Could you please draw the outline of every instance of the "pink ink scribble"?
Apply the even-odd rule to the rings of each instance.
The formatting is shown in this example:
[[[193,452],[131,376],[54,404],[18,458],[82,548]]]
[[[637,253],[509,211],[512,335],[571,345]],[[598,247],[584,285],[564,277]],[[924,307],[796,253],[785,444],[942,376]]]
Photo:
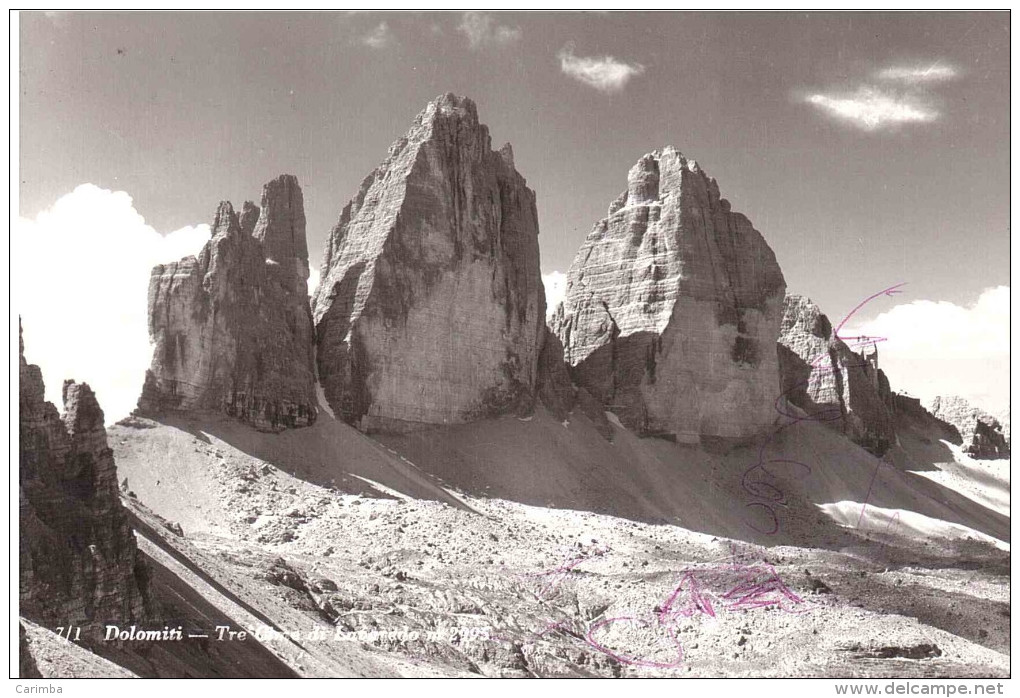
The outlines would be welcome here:
[[[716,614],[709,595],[702,590],[702,586],[694,572],[685,572],[676,588],[665,604],[663,604],[659,613],[659,623],[665,623],[671,615],[678,615],[689,618],[699,612],[714,618]],[[674,609],[674,605],[684,590],[685,582],[688,586],[687,590],[689,595],[688,603],[683,607]]]
[[[871,478],[865,499],[861,509],[857,524],[857,528],[861,528],[862,523],[867,505],[870,501],[878,473],[884,463],[883,461],[879,461]]]
[[[885,534],[887,538],[884,545],[888,545],[888,538],[890,535],[890,531],[893,530],[894,524],[897,530],[902,527],[902,521],[900,511],[896,511],[890,520],[886,527]]]
[[[776,535],[780,529],[779,517],[774,506],[786,506],[786,495],[779,487],[761,478],[775,476],[766,466],[795,466],[804,471],[805,477],[811,474],[812,468],[807,464],[789,459],[767,459],[764,452],[786,429],[807,421],[823,422],[839,420],[843,416],[840,409],[828,407],[806,415],[796,414],[786,408],[788,395],[805,387],[809,383],[803,382],[789,388],[779,395],[775,402],[775,410],[790,421],[777,427],[759,446],[756,461],[744,472],[740,484],[753,500],[745,504],[746,509],[759,509],[770,517],[771,524],[763,528],[749,521],[745,521],[749,528],[763,535]],[[863,346],[872,346],[888,340],[884,337],[844,337],[840,335],[841,330],[858,312],[875,299],[897,295],[906,282],[901,282],[865,298],[842,319],[833,332],[834,337],[843,341],[853,350]],[[810,362],[811,368],[835,372],[829,352],[824,352]],[[880,462],[872,479],[858,522],[859,527],[880,467]],[[860,366],[866,366],[868,361],[864,360]]]
[[[790,606],[803,604],[804,600],[786,586],[772,564],[764,562],[753,565],[718,565],[706,569],[685,571],[676,588],[659,612],[659,620],[663,623],[678,617],[688,618],[699,613],[715,618],[717,614],[717,605],[720,611],[735,611],[769,607],[776,607],[788,612],[797,613],[802,612]],[[677,603],[684,591],[688,593],[684,604]],[[712,597],[716,598],[717,604],[713,604]]]
[[[531,577],[549,577],[545,583],[541,584],[536,595],[541,601],[551,598],[555,592],[569,576],[571,572],[576,566],[585,561],[596,557],[600,557],[611,551],[608,547],[598,547],[590,553],[571,559],[559,566],[549,570],[535,573],[526,573],[522,576]]]
[[[722,612],[750,611],[772,607],[790,613],[805,613],[811,608],[797,608],[806,602],[784,583],[773,565],[767,562],[748,564],[734,562],[702,568],[691,568],[681,572],[679,581],[662,604],[656,607],[650,616],[617,616],[596,621],[590,625],[584,637],[589,646],[621,663],[636,666],[664,669],[675,668],[682,664],[684,655],[683,648],[678,636],[680,620],[700,614],[714,619]],[[676,654],[676,659],[667,662],[610,648],[602,641],[596,640],[596,633],[612,625],[626,623],[655,630],[668,636]],[[564,626],[565,620],[545,626],[540,636]]]
[[[677,653],[677,659],[671,662],[661,662],[639,657],[634,657],[618,652],[606,647],[594,639],[596,631],[611,624],[629,622],[638,624],[644,627],[651,627],[652,623],[644,619],[632,617],[615,617],[598,621],[590,626],[586,636],[587,643],[595,649],[623,664],[662,669],[675,668],[681,665],[683,660],[683,649],[678,639],[670,633],[670,637],[675,645]]]
[[[846,341],[839,333],[849,320],[866,305],[872,301],[883,296],[891,297],[900,294],[900,289],[908,282],[901,282],[885,289],[866,298],[845,316],[834,331],[834,335],[840,339]]]
[[[567,622],[568,621],[564,620],[559,621],[551,621],[540,631],[536,633],[540,637],[544,637],[545,635],[557,630],[563,629]]]

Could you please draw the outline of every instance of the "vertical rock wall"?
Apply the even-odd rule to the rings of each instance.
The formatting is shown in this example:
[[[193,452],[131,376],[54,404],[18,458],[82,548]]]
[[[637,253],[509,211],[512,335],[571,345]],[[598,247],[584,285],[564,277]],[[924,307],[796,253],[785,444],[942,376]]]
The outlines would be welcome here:
[[[64,414],[63,419],[52,404],[44,400],[44,386],[40,369],[25,362],[23,342],[20,349],[19,398],[19,531],[20,614],[58,625],[132,621],[144,617],[147,592],[145,569],[138,556],[134,536],[119,498],[116,467],[107,441],[103,414],[89,386],[68,381],[63,385]]]
[[[216,213],[211,238],[199,255],[153,268],[148,299],[150,336],[155,346],[151,367],[147,375],[138,411],[153,414],[179,410],[210,410],[224,412],[267,432],[310,425],[316,419],[313,330],[307,292],[308,267],[302,194],[295,177],[283,175],[265,185],[260,207],[246,201],[239,218],[229,202],[221,202]]]
[[[533,398],[546,304],[540,275],[536,197],[515,169],[510,145],[494,153],[487,128],[480,123],[472,100],[446,95],[435,99],[420,113],[408,134],[394,143],[382,164],[365,179],[357,196],[347,204],[329,238],[313,308],[316,329],[318,374],[328,403],[337,416],[366,430],[406,430],[422,424],[456,423],[529,407]]]
[[[786,284],[773,252],[745,216],[732,212],[729,203],[720,197],[716,182],[672,147],[645,155],[629,172],[627,189],[610,205],[607,217],[596,223],[570,266],[563,310],[555,324],[575,381],[636,432],[695,443],[703,438],[746,439],[775,421],[774,402],[780,390],[775,346]]]
[[[792,403],[806,411],[809,417],[834,428],[879,457],[896,441],[892,394],[884,374],[878,367],[878,355],[876,345],[866,345],[858,354],[835,335],[830,321],[810,299],[792,294],[786,298],[778,349],[784,396]]]

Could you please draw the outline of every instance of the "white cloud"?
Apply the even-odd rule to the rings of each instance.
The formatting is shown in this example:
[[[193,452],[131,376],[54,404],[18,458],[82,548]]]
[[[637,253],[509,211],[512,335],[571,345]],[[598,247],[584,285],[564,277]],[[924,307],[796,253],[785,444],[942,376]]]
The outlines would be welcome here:
[[[372,30],[361,38],[361,43],[373,49],[383,49],[393,45],[396,41],[395,37],[386,22],[382,22]]]
[[[33,219],[18,218],[13,231],[13,302],[23,321],[26,360],[41,366],[46,384],[46,398],[61,408],[61,386],[66,378],[89,383],[95,391],[109,424],[127,415],[135,406],[151,357],[147,326],[147,289],[152,266],[198,253],[210,235],[209,225],[188,226],[164,236],[153,229],[134,208],[131,197],[123,191],[114,192],[84,183]]]
[[[898,94],[868,86],[862,86],[852,93],[809,94],[805,100],[829,115],[861,129],[871,131],[911,123],[928,123],[937,120],[940,114],[923,99],[916,95]]]
[[[959,74],[954,67],[936,62],[927,66],[891,66],[878,71],[875,76],[881,80],[901,82],[911,84],[930,83],[946,81],[954,78]]]
[[[985,290],[973,305],[964,307],[948,302],[917,301],[897,306],[855,329],[844,329],[840,335],[849,336],[861,334],[887,338],[878,347],[880,367],[886,372],[893,389],[928,400],[937,395],[960,395],[992,412],[1009,403],[1010,311],[1010,287],[1000,286]]]
[[[309,297],[313,298],[319,284],[320,276],[320,270],[313,267],[309,269],[309,276],[307,282]]]
[[[478,49],[490,44],[505,45],[521,40],[523,33],[519,27],[512,27],[498,24],[492,15],[474,11],[470,11],[463,14],[458,30],[464,34],[468,39],[469,44],[472,49]]]
[[[544,285],[546,298],[546,313],[547,319],[551,316],[556,307],[565,297],[567,279],[565,274],[557,271],[542,275],[542,280]]]
[[[939,61],[928,64],[902,64],[888,66],[874,71],[868,79],[864,79],[853,89],[819,91],[802,94],[804,100],[826,114],[848,125],[867,131],[877,131],[907,124],[924,124],[936,121],[942,116],[936,106],[936,95],[933,90],[934,84],[951,80],[958,76],[957,68]]]
[[[580,57],[574,55],[573,46],[568,44],[558,54],[563,73],[585,84],[606,93],[613,93],[621,91],[632,78],[642,74],[646,68],[640,64],[629,64],[618,60],[611,56],[593,57]]]

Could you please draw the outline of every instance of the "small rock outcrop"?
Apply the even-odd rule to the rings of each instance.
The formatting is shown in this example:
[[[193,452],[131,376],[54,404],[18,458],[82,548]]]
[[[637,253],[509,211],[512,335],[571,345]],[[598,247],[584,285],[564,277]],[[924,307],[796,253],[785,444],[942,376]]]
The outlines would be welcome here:
[[[66,381],[63,386],[64,414],[63,419],[52,404],[44,400],[44,386],[40,368],[26,362],[21,341],[19,384],[19,506],[20,614],[35,619],[59,625],[132,621],[145,617],[147,593],[146,570],[138,554],[133,533],[119,497],[116,468],[104,426],[104,416],[89,385]]]
[[[1011,445],[1010,425],[1011,421],[1010,406],[1008,405],[999,411],[997,418],[1000,422],[1007,449],[1010,449]]]
[[[308,265],[302,192],[295,177],[285,174],[264,185],[260,207],[246,201],[239,217],[229,202],[221,202],[215,216],[211,238],[199,255],[153,268],[148,295],[149,333],[155,349],[139,403],[139,413],[156,415],[172,411],[210,410],[226,413],[266,432],[311,425],[316,417],[313,329],[307,291]]]
[[[538,361],[544,329],[545,297],[540,272],[536,197],[515,169],[510,144],[494,153],[487,127],[480,124],[474,102],[448,94],[435,99],[419,114],[411,130],[391,146],[387,159],[365,179],[357,196],[347,204],[328,239],[313,309],[316,330],[318,375],[327,402],[337,417],[368,431],[402,431],[426,424],[458,423],[492,415],[529,409],[533,401]]]
[[[596,223],[570,266],[563,309],[553,320],[575,383],[616,414],[625,426],[644,435],[657,435],[690,443],[705,438],[735,440],[750,438],[774,422],[779,379],[775,345],[782,315],[785,281],[772,250],[746,217],[732,211],[713,180],[672,146],[643,156],[629,172],[627,189],[610,205],[607,217]]]
[[[938,418],[955,426],[961,436],[963,450],[975,458],[984,459],[1010,458],[1010,449],[1007,436],[1000,420],[988,413],[973,406],[963,398],[958,396],[939,396],[934,398],[928,406],[929,411]]]
[[[878,367],[878,354],[875,344],[864,342],[859,353],[852,350],[843,340],[836,336],[829,320],[809,298],[791,294],[786,297],[778,349],[783,394],[789,402],[804,410],[810,419],[822,422],[838,430],[873,454],[880,456],[896,441],[892,396],[886,376]]]

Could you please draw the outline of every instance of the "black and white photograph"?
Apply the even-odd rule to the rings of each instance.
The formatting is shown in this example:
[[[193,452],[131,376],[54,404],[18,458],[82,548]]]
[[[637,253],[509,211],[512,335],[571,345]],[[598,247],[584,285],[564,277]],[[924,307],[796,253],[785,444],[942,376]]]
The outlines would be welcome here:
[[[911,11],[97,10],[10,10],[10,286],[9,687],[13,692],[133,696],[174,679],[662,678],[693,680],[665,690],[750,690],[772,695],[1007,695],[1011,692],[1010,413],[1011,391],[1011,11]],[[160,691],[262,691],[233,683],[166,685]],[[329,682],[302,682],[316,696],[349,688]]]

